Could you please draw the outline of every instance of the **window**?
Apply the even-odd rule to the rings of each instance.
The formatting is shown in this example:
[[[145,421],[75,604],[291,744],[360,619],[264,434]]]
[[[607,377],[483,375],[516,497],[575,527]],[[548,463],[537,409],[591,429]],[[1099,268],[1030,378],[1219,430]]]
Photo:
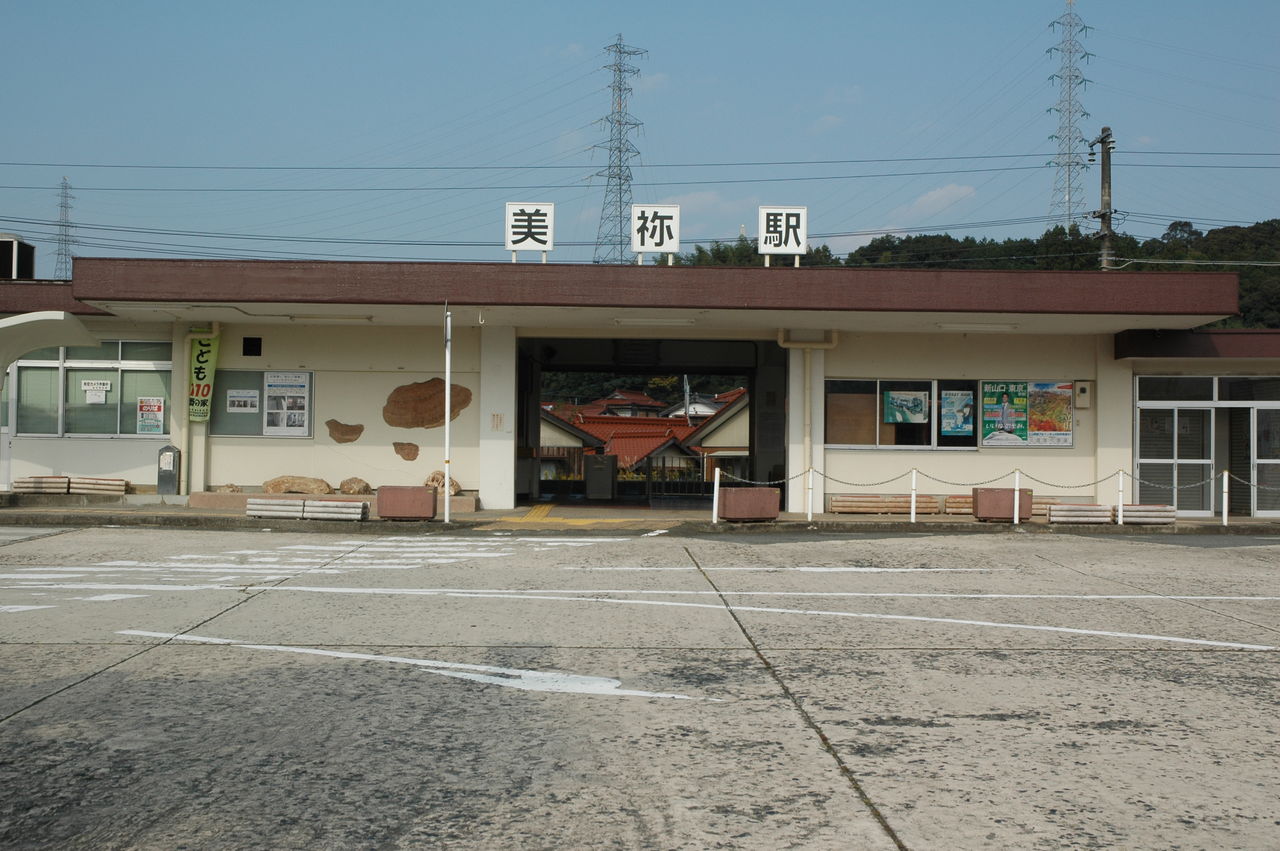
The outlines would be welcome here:
[[[830,380],[826,381],[825,440],[826,445],[890,448],[907,447],[934,448],[974,448],[977,444],[975,421],[977,382],[970,380]]]
[[[16,363],[16,433],[21,435],[80,436],[158,435],[167,434],[167,415],[171,394],[171,343],[167,341],[106,341],[96,346],[48,347],[30,352]]]
[[[1138,398],[1142,401],[1211,401],[1214,397],[1214,379],[1209,377],[1151,376],[1146,376],[1138,378]]]

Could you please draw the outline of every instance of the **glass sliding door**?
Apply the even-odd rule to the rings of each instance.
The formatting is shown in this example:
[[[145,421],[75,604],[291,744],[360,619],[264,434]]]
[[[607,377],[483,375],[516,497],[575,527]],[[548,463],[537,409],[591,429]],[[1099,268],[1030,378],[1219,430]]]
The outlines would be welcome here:
[[[1259,409],[1254,409],[1254,484],[1254,514],[1260,516],[1280,516],[1280,409]]]
[[[1137,501],[1144,504],[1173,504],[1179,513],[1205,515],[1213,513],[1213,418],[1211,409],[1189,408],[1144,408],[1139,411],[1138,436],[1138,474]]]

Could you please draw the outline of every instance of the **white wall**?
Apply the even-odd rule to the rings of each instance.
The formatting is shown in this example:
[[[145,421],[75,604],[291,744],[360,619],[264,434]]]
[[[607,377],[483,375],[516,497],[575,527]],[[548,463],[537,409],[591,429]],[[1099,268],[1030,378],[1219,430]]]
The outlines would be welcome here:
[[[113,478],[123,478],[136,485],[152,486],[156,484],[159,450],[170,443],[168,438],[129,437],[13,437],[12,443],[11,480],[30,476],[61,475]]]
[[[312,373],[313,434],[308,438],[204,436],[204,427],[194,426],[191,453],[192,490],[228,484],[254,488],[277,475],[319,476],[335,486],[348,477],[360,477],[374,486],[420,484],[435,470],[444,470],[443,427],[405,429],[387,425],[381,413],[389,394],[398,386],[443,377],[444,357],[442,328],[248,325],[222,325],[218,370],[304,370]],[[481,328],[454,326],[452,383],[471,390],[471,403],[451,422],[451,474],[465,490],[481,489],[482,501],[491,497],[483,491],[495,486],[493,469],[483,464],[479,436],[482,404],[489,403],[490,415],[503,413],[501,395],[485,400],[482,387]],[[330,437],[326,421],[332,419],[347,425],[364,425],[364,431],[355,442],[339,443]],[[510,361],[510,410],[514,411],[514,334],[508,352],[496,348],[491,357],[496,363]],[[262,357],[246,357],[241,354],[241,337],[262,336]],[[416,444],[420,448],[417,460],[407,461],[394,452],[393,442]],[[501,376],[501,367],[490,366],[490,375]]]
[[[1110,337],[1043,337],[981,334],[905,335],[862,335],[843,337],[839,346],[825,354],[825,376],[830,379],[942,379],[1058,381],[1097,381],[1092,408],[1074,410],[1073,447],[981,447],[974,449],[861,449],[825,448],[826,493],[908,493],[910,486],[909,471],[913,468],[951,485],[920,476],[919,491],[934,494],[967,493],[973,485],[1019,469],[1049,484],[1023,480],[1035,493],[1089,501],[1099,498],[1097,486],[1091,484],[1126,461],[1131,439],[1132,405],[1130,372],[1111,358]],[[815,441],[822,444],[822,414],[815,416]],[[1013,485],[1011,476],[994,483],[1005,488]],[[1099,451],[1100,422],[1106,450]],[[1100,486],[1108,497],[1114,480]],[[888,483],[881,483],[900,474],[904,477]],[[1087,487],[1064,487],[1089,483]]]

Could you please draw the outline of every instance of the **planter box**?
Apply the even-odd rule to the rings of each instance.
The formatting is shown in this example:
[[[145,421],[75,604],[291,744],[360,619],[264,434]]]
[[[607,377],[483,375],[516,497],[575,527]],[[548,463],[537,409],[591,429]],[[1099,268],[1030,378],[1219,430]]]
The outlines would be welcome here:
[[[719,493],[719,518],[728,521],[753,521],[776,520],[779,515],[780,505],[780,492],[778,488],[764,487],[737,487],[733,488],[722,488]]]
[[[982,521],[1002,521],[1013,522],[1013,488],[974,488],[972,492],[972,512],[975,519]],[[1027,521],[1032,517],[1033,498],[1031,489],[1024,488],[1019,491],[1019,522]]]
[[[377,489],[376,511],[380,518],[394,520],[433,520],[436,515],[436,489],[422,486],[382,486]]]

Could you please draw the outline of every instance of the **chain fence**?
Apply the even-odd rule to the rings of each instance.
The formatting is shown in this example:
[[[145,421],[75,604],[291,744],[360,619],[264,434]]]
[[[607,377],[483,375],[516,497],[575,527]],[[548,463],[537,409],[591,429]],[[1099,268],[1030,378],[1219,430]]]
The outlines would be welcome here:
[[[786,478],[768,481],[760,481],[742,478],[726,472],[720,474],[724,479],[745,485],[760,486],[776,486],[790,483],[811,475],[824,483],[856,488],[870,488],[881,487],[912,476],[912,517],[914,522],[917,487],[916,477],[951,487],[974,488],[990,485],[1013,477],[1050,488],[1061,490],[1075,490],[1098,487],[1112,480],[1117,480],[1117,489],[1123,502],[1123,482],[1126,477],[1133,485],[1130,492],[1136,496],[1138,486],[1169,492],[1182,491],[1214,485],[1221,477],[1223,501],[1222,510],[1223,525],[1227,524],[1228,509],[1226,499],[1228,479],[1232,479],[1242,486],[1257,491],[1280,492],[1280,486],[1264,485],[1249,481],[1228,471],[1193,482],[1176,484],[1149,481],[1122,470],[1091,481],[1073,484],[1048,481],[1015,468],[992,478],[971,482],[947,480],[916,468],[912,468],[886,479],[870,482],[849,482],[811,467]],[[810,479],[806,484],[807,515],[812,519],[812,497],[815,490]],[[719,519],[713,515],[713,522]]]

